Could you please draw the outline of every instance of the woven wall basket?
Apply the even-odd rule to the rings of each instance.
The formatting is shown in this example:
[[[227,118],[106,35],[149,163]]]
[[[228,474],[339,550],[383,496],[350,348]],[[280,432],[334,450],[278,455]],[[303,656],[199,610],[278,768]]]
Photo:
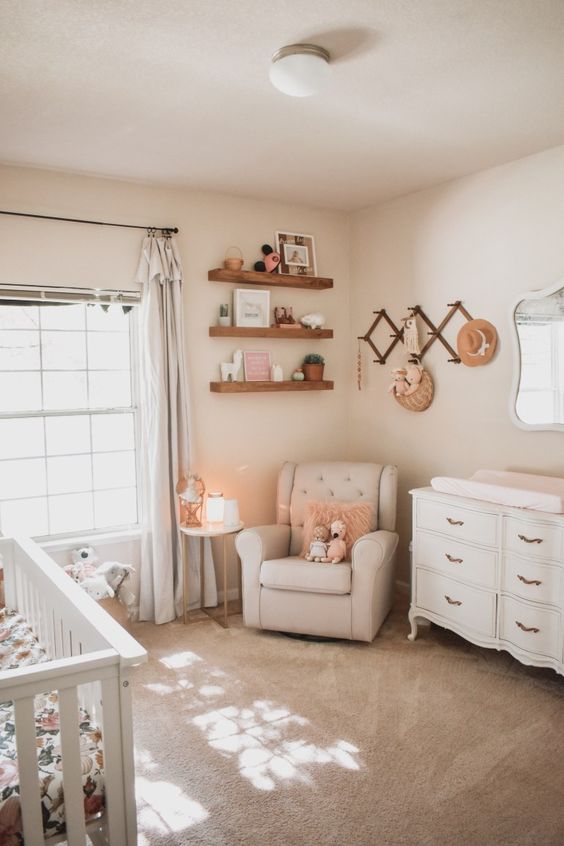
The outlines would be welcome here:
[[[399,396],[394,394],[396,401],[402,406],[408,410],[416,412],[421,412],[427,409],[430,405],[432,401],[434,393],[434,384],[431,377],[426,370],[422,374],[422,379],[417,390],[412,394],[408,396]]]

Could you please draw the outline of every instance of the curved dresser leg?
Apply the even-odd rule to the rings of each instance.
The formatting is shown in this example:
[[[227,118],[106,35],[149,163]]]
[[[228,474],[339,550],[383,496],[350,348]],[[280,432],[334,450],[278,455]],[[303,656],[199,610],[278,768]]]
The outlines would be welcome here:
[[[416,639],[418,631],[417,620],[416,616],[410,608],[408,615],[408,619],[410,623],[411,629],[410,633],[408,634],[407,638],[411,643]]]

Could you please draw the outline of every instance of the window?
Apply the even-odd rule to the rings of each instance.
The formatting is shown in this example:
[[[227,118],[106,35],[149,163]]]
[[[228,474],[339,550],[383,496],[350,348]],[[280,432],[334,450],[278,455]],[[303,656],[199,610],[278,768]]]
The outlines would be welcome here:
[[[64,304],[8,304],[0,302],[0,529],[5,535],[19,532],[35,537],[64,535],[136,525],[138,520],[136,456],[135,446],[136,414],[132,373],[132,343],[136,309],[127,310],[118,305]]]

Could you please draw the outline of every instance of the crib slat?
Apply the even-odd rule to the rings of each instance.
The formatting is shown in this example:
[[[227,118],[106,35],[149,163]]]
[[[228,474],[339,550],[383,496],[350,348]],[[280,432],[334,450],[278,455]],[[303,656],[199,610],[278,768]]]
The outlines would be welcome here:
[[[106,810],[108,814],[109,840],[111,844],[128,844],[126,834],[125,805],[125,792],[123,762],[120,714],[120,701],[119,678],[114,677],[102,681],[103,743]]]
[[[44,842],[36,744],[36,734],[34,710],[34,697],[14,701],[14,706],[16,730],[16,745],[19,769],[19,780],[24,837],[26,846],[43,846]]]
[[[68,846],[84,846],[86,833],[84,814],[84,797],[82,783],[79,730],[78,719],[78,704],[76,688],[59,689],[59,705],[63,770],[63,781],[65,812],[66,832]]]

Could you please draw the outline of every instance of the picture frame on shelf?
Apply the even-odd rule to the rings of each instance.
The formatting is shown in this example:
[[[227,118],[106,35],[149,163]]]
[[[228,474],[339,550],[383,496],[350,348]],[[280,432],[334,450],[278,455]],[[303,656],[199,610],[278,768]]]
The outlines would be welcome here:
[[[270,291],[266,290],[235,289],[234,294],[234,305],[233,309],[235,320],[235,326],[239,327],[260,328],[268,328],[270,325]]]
[[[316,266],[315,245],[313,236],[300,233],[275,231],[276,249],[280,256],[279,272],[285,274],[296,276],[303,275],[316,276]]]
[[[243,351],[244,377],[246,381],[271,381],[271,355],[269,351],[256,351]]]

